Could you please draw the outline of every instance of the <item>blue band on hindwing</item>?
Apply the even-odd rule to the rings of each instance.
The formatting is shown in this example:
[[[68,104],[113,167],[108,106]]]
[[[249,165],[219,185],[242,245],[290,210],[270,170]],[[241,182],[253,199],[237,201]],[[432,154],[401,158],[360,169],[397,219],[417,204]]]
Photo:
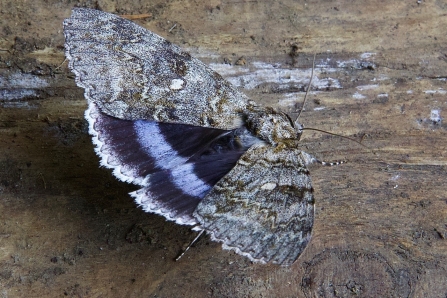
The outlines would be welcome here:
[[[197,205],[215,183],[221,179],[234,165],[238,159],[245,150],[234,144],[234,136],[226,131],[215,129],[176,124],[160,123],[144,120],[122,120],[104,114],[92,102],[86,112],[97,153],[101,158],[101,165],[112,169],[115,176],[121,180],[134,183],[144,187],[140,190],[130,193],[145,210],[159,214],[183,224],[196,224],[192,214]]]

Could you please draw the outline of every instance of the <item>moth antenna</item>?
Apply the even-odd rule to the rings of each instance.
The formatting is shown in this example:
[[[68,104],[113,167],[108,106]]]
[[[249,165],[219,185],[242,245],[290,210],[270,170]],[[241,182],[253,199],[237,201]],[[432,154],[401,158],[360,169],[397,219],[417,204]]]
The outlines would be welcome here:
[[[175,261],[179,261],[183,256],[190,248],[203,234],[205,230],[203,228],[199,233],[190,243],[186,248],[175,260]]]
[[[324,133],[342,138],[349,140],[356,143],[365,148],[373,154],[376,155],[376,152],[371,148],[352,138],[345,136],[337,134],[322,130],[314,128],[302,128],[302,130],[310,130]],[[331,166],[346,163],[346,161],[328,162],[321,161],[317,159],[315,159],[315,161],[325,166]],[[384,161],[383,161],[384,163],[386,162]],[[363,136],[362,139],[363,141]]]
[[[301,114],[304,109],[305,104],[307,100],[307,96],[311,86],[314,70],[315,63],[316,53],[314,53],[312,65],[312,67],[310,79],[306,92],[304,98],[301,110],[299,112],[297,117],[295,121],[295,124],[298,124],[298,121]]]
[[[341,161],[329,162],[321,161],[317,159],[315,159],[315,163],[316,162],[324,166],[333,166],[343,164],[348,162],[343,160]]]
[[[371,151],[373,151],[372,149],[358,141],[352,138],[345,136],[337,134],[322,130],[314,128],[302,128],[302,130],[309,130],[316,131],[324,133],[335,136],[342,138],[347,139],[354,142]]]

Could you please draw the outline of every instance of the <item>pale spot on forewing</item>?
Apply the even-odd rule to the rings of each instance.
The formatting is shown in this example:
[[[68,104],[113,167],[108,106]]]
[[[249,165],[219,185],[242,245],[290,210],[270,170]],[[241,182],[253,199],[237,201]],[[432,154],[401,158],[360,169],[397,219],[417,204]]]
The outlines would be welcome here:
[[[180,79],[173,79],[171,82],[170,89],[173,90],[178,90],[183,89],[183,87],[184,81]]]
[[[272,190],[276,188],[277,184],[275,183],[268,182],[270,183],[266,183],[260,187],[262,188],[260,189],[271,190]]]

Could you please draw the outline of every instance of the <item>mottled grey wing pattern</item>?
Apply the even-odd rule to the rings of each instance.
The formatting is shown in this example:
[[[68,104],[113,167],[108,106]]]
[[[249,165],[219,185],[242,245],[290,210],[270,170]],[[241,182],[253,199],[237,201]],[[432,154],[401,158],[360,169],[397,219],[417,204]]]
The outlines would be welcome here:
[[[240,159],[232,170],[218,182],[199,204],[194,215],[199,222],[211,235],[212,239],[223,242],[225,248],[232,249],[239,253],[247,256],[254,261],[271,262],[289,266],[295,261],[306,246],[310,239],[314,215],[314,200],[310,176],[305,164],[312,160],[310,156],[295,148],[275,148],[271,146],[252,146]]]
[[[111,14],[95,10],[76,8],[69,19],[64,20],[65,47],[70,69],[75,73],[77,85],[85,88],[85,96],[89,102],[94,102],[105,114],[126,120],[136,120],[141,119],[172,123],[178,123],[223,129],[234,129],[242,124],[241,113],[247,108],[247,97],[238,91],[218,74],[190,55],[161,37],[127,20]]]
[[[88,9],[76,8],[69,19],[64,20],[65,47],[70,69],[75,73],[77,85],[84,88],[89,107],[85,115],[102,165],[112,169],[115,176],[121,180],[134,183],[143,187],[131,194],[144,210],[162,215],[180,224],[197,225],[197,229],[206,230],[213,239],[223,243],[224,248],[231,249],[256,261],[290,265],[298,258],[310,239],[314,214],[314,202],[310,177],[306,165],[315,161],[313,157],[296,148],[303,128],[293,123],[288,116],[271,108],[257,107],[221,77],[201,62],[159,36],[129,21],[108,13]]]

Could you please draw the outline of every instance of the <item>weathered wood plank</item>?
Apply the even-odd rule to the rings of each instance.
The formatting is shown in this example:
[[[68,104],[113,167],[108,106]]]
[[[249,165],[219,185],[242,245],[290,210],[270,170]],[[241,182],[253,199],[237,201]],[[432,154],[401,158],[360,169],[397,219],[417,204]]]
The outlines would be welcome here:
[[[150,13],[152,17],[138,21],[145,27],[190,50],[192,54],[219,70],[229,79],[240,84],[252,99],[290,112],[301,103],[313,56],[317,52],[316,81],[300,121],[305,125],[358,139],[371,150],[340,138],[309,131],[303,136],[302,148],[324,160],[348,160],[347,164],[331,168],[311,166],[317,206],[313,239],[297,262],[290,268],[252,264],[244,258],[221,249],[219,244],[203,239],[177,264],[172,260],[194,235],[189,230],[137,209],[127,193],[135,188],[115,180],[107,170],[99,168],[83,117],[85,106],[82,90],[76,87],[64,61],[62,20],[70,15],[71,6],[45,1],[5,1],[1,3],[0,21],[0,294],[6,297],[113,296],[258,297],[265,296],[288,297],[442,297],[447,294],[446,249],[447,228],[446,127],[443,120],[447,97],[447,34],[447,6],[442,2],[316,1],[297,3],[293,1],[211,1],[206,4],[192,1],[156,1],[136,5],[129,1],[98,1],[99,9],[124,14]],[[240,57],[245,57],[246,65],[234,65]]]

